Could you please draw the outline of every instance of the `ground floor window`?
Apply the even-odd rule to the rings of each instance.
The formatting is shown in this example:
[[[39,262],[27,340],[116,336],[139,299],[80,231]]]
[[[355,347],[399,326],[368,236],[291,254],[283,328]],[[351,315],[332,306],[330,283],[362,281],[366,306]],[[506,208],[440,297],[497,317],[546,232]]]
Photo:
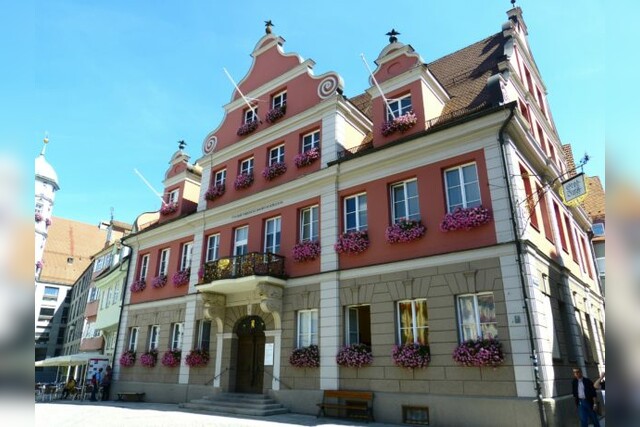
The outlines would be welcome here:
[[[409,344],[414,343],[424,345],[428,345],[428,322],[427,299],[415,299],[411,300],[398,301],[397,312],[398,317],[397,321],[399,341],[400,344]]]
[[[350,306],[346,308],[346,335],[346,345],[357,344],[361,343],[366,345],[371,346],[370,305],[359,305],[357,306]]]
[[[458,322],[461,341],[494,338],[498,337],[494,298],[492,291],[487,293],[467,294],[457,296],[458,316]]]
[[[318,344],[318,309],[312,309],[310,310],[302,310],[298,311],[297,322],[297,347],[305,347]]]

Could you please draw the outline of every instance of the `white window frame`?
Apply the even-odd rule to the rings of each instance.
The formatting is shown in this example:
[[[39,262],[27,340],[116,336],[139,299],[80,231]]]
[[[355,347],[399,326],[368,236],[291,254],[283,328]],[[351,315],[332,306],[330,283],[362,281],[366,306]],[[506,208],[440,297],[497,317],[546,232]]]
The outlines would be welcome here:
[[[281,216],[270,218],[265,220],[264,253],[280,253],[281,229]]]
[[[168,204],[172,204],[176,203],[177,204],[179,200],[179,189],[175,189],[169,192],[168,191],[167,202]]]
[[[198,323],[198,331],[197,348],[204,350],[209,351],[211,347],[211,328],[212,324],[211,320],[202,319]],[[204,327],[205,323],[209,325],[209,335],[206,340],[207,342],[207,348],[205,349],[203,348],[204,336]]]
[[[597,237],[605,236],[605,224],[603,223],[595,223],[591,225],[591,228],[594,236]]]
[[[172,327],[171,342],[170,342],[172,350],[181,350],[182,348],[183,341],[184,323],[174,323]]]
[[[367,196],[366,192],[361,193],[350,196],[344,198],[343,206],[344,222],[344,232],[353,231],[367,230]],[[355,227],[349,227],[349,216],[353,216],[355,223]],[[349,201],[354,200],[354,210],[350,211],[348,207]],[[360,216],[365,216],[363,221]],[[362,198],[365,201],[362,203]]]
[[[272,97],[272,101],[271,104],[272,108],[281,107],[285,105],[286,105],[287,97],[287,91],[285,90],[276,94]]]
[[[220,235],[221,234],[218,233],[208,236],[207,243],[206,262],[217,260],[219,257],[219,253]]]
[[[386,121],[390,121],[412,111],[412,105],[411,94],[407,94],[399,98],[391,99],[387,99],[389,108],[385,108]],[[390,115],[389,109],[390,109],[393,114],[393,116]]]
[[[60,290],[59,288],[51,286],[46,286],[44,287],[43,296],[43,300],[53,301],[57,301],[59,296]],[[54,290],[48,293],[47,290]]]
[[[35,213],[43,214],[44,210],[44,206],[43,203],[37,202],[35,205]]]
[[[277,163],[284,163],[285,159],[285,146],[286,145],[282,144],[277,146],[270,149],[269,152],[269,166],[271,166]]]
[[[311,345],[318,345],[318,309],[310,309],[308,310],[299,310],[297,313],[297,324],[296,343],[298,348],[303,347],[307,347]],[[315,319],[315,331],[313,328]]]
[[[309,241],[317,241],[319,237],[319,205],[314,205],[309,207],[305,208],[300,211],[300,242]]]
[[[479,206],[482,204],[479,182],[478,168],[476,161],[444,170],[445,190],[447,205],[447,212],[452,212],[456,207],[469,208]],[[449,183],[449,179],[448,172],[453,172],[457,171],[459,181],[459,189],[461,196],[462,204],[452,205],[450,198],[450,192],[454,188],[458,187]],[[466,182],[463,171],[466,167],[474,166],[475,170],[475,181]],[[474,185],[478,195],[478,200],[469,200],[469,196],[467,194],[467,187]]]
[[[158,275],[161,276],[166,276],[168,272],[169,262],[170,253],[170,249],[168,248],[164,248],[166,249],[161,250],[159,259],[158,268]]]
[[[470,339],[474,339],[483,338],[482,325],[485,324],[495,324],[496,332],[498,327],[495,303],[495,296],[493,292],[480,292],[478,293],[470,293],[458,295],[456,297],[456,304],[457,318],[459,338],[461,342]],[[475,326],[475,337],[469,337],[465,338],[463,321],[462,316],[461,302],[462,298],[468,298],[473,297],[474,324]],[[480,312],[477,297],[491,295],[493,299],[494,311],[496,318],[496,322],[481,322]],[[495,336],[491,338],[498,338],[497,331]]]
[[[429,343],[429,329],[428,306],[426,298],[415,298],[417,299],[402,300],[397,302],[396,308],[397,314],[397,339],[399,344],[405,344],[402,340],[402,330],[407,329],[402,327],[402,312],[400,308],[401,304],[407,303],[411,304],[412,317],[410,325],[412,331],[413,343],[420,344],[418,340],[418,329],[425,329],[426,331],[427,342],[421,344],[428,345]],[[422,326],[418,325],[416,313],[416,302],[425,302],[427,305],[427,314],[426,325]]]
[[[241,161],[240,168],[240,174],[244,174],[251,175],[253,174],[254,166],[254,159],[255,158],[251,157]]]
[[[105,257],[100,257],[95,261],[94,270],[92,271],[98,271],[102,269],[103,268],[104,258]]]
[[[243,255],[248,253],[248,246],[249,226],[243,226],[235,229],[234,232],[234,249],[233,256]],[[246,230],[246,237],[241,239],[240,238],[240,230]],[[243,253],[238,253],[238,249],[242,247],[246,248],[241,252]]]
[[[142,280],[146,280],[148,272],[149,260],[149,254],[146,254],[141,257],[141,265],[139,279]]]
[[[111,287],[109,287],[107,292],[107,296],[105,300],[105,307],[107,307],[111,305],[112,303],[113,291]]]
[[[157,350],[158,348],[160,332],[160,326],[158,325],[151,325],[149,331],[149,338],[148,351],[155,350],[153,349]]]
[[[220,185],[224,186],[226,182],[226,168],[215,172],[214,179],[214,185]]]
[[[191,264],[193,244],[193,242],[189,242],[184,244],[183,245],[182,250],[180,267],[180,271],[190,268]]]
[[[369,307],[369,316],[370,316],[371,305],[367,304],[362,304],[358,305],[353,305],[345,307],[345,344],[349,345],[362,343],[361,329],[359,311],[364,307]],[[354,319],[352,320],[351,313],[355,313]],[[354,338],[352,338],[352,334],[356,334]],[[369,322],[371,321],[369,317]]]
[[[258,120],[258,109],[257,107],[253,107],[253,109],[249,108],[244,111],[244,122],[242,123],[246,124]]]
[[[320,143],[320,130],[315,130],[315,131],[302,135],[301,151],[303,153],[315,148],[319,147]]]
[[[131,327],[129,330],[128,349],[130,351],[134,351],[134,353],[137,349],[137,340],[139,331],[139,327]]]
[[[419,195],[417,183],[417,179],[416,178],[395,183],[391,185],[390,190],[392,217],[393,222],[395,223],[404,218],[412,220],[420,220],[419,199]],[[402,203],[405,215],[398,215],[396,211],[396,204]],[[395,190],[402,188],[403,199],[399,201],[396,201],[396,194]],[[411,202],[412,198],[416,200],[417,212],[410,212]],[[415,185],[415,196],[409,196],[409,185]]]

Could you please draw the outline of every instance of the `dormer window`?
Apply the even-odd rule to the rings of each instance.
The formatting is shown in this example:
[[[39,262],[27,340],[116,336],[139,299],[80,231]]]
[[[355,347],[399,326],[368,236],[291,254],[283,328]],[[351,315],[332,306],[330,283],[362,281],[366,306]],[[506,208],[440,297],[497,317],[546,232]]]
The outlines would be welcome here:
[[[42,203],[36,203],[35,206],[35,213],[42,214],[44,209],[44,207]]]
[[[603,223],[594,223],[591,228],[594,235],[594,236],[598,237],[606,235],[605,234],[605,228]]]
[[[285,105],[287,100],[287,93],[286,91],[282,91],[272,97],[272,108],[274,108],[281,107]]]
[[[258,112],[257,106],[252,109],[254,110],[250,109],[245,110],[244,115],[244,122],[245,124],[253,122],[258,120],[257,116]]]
[[[167,203],[170,204],[176,204],[178,203],[179,195],[179,189],[176,189],[168,193],[167,199]]]
[[[389,98],[388,103],[389,108],[386,109],[386,113],[387,121],[391,121],[394,119],[404,115],[411,111],[412,111],[412,105],[410,93],[400,98],[390,99]]]

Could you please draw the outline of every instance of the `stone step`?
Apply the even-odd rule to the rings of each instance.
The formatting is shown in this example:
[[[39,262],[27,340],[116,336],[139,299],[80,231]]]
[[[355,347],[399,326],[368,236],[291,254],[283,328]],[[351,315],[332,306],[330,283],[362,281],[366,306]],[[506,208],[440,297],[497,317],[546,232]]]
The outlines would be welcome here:
[[[211,405],[215,406],[230,407],[239,407],[255,409],[265,409],[265,410],[281,408],[283,406],[278,403],[274,401],[268,402],[255,403],[249,402],[238,403],[237,401],[227,400],[220,400],[198,399],[194,399],[190,403]]]
[[[200,399],[195,399],[187,403],[180,404],[179,407],[189,409],[205,411],[213,413],[224,414],[259,416],[265,416],[288,413],[288,409],[274,400],[265,395],[258,394],[236,393],[223,393],[211,396],[204,396]]]
[[[256,409],[234,406],[220,406],[208,403],[183,403],[178,406],[187,409],[191,409],[210,412],[214,414],[230,414],[237,415],[266,416],[284,414],[290,412],[284,407],[269,409]]]

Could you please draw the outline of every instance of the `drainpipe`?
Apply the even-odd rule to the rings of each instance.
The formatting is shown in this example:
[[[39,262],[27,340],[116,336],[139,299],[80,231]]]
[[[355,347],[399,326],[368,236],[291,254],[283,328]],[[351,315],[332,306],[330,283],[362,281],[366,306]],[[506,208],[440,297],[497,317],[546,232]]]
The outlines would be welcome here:
[[[523,263],[523,257],[522,242],[520,238],[516,218],[517,213],[515,208],[507,164],[507,157],[505,148],[506,142],[504,136],[504,132],[508,124],[515,114],[515,109],[516,105],[514,102],[510,107],[510,111],[509,115],[501,127],[498,135],[503,163],[503,169],[511,214],[511,219],[514,236],[514,240],[516,247],[517,261],[523,297],[523,306],[526,316],[528,333],[531,350],[531,357],[534,373],[535,389],[536,389],[541,427],[548,427],[546,415],[542,399],[542,386],[540,381],[538,361],[530,310],[528,302],[526,281]]]

